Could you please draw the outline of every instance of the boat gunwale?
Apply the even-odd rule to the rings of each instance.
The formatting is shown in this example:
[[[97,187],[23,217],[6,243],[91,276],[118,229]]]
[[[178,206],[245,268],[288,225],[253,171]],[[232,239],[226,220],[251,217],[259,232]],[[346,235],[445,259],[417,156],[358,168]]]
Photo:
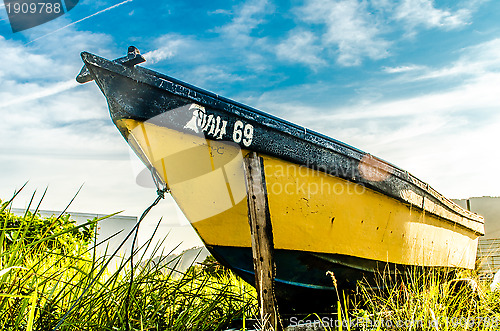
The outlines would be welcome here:
[[[194,101],[201,101],[200,96],[196,96],[196,92],[204,97],[203,103],[210,104],[208,100],[212,99],[212,107],[221,108],[216,102],[222,103],[222,109],[233,114],[258,123],[264,126],[281,132],[315,145],[359,161],[367,154],[383,164],[389,167],[391,174],[403,181],[420,189],[434,198],[450,211],[473,222],[484,224],[484,217],[465,209],[435,190],[428,184],[393,164],[333,138],[246,105],[190,84],[169,76],[141,66],[129,67],[87,52],[82,52],[81,55],[84,62],[136,81]],[[450,219],[450,221],[463,226],[476,233],[483,234],[475,229]],[[418,208],[423,208],[415,203],[404,200]],[[173,88],[177,85],[186,90]]]

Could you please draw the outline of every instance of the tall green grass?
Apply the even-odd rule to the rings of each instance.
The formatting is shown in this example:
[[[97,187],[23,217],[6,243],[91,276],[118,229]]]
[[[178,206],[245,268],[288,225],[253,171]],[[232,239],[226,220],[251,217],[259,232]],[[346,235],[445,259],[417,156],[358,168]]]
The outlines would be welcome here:
[[[152,255],[167,256],[160,249],[162,242],[151,248],[152,238],[133,252],[135,265],[133,281],[130,282],[129,258],[111,262],[110,256],[99,256],[92,239],[96,234],[96,223],[106,221],[106,217],[92,220],[78,226],[67,216],[43,218],[36,213],[26,212],[24,216],[16,216],[9,212],[12,200],[0,204],[0,330],[9,330],[71,330],[223,330],[232,319],[255,315],[256,297],[254,289],[227,270],[214,273],[200,266],[193,266],[186,272],[180,274],[158,262],[153,264],[143,252],[152,250]],[[130,285],[130,303],[125,304]]]
[[[358,286],[358,294],[355,302],[343,303],[351,306],[343,321],[343,328],[355,326],[357,330],[482,330],[500,330],[500,293],[489,291],[489,284],[480,281],[476,271],[456,269],[432,269],[414,268],[398,275],[396,279],[393,275],[381,274],[376,285],[363,282]],[[477,284],[477,290],[473,290],[471,284]]]
[[[362,281],[358,284],[357,293],[343,293],[339,288],[337,307],[328,315],[311,314],[305,317],[303,321],[308,321],[311,330],[371,330],[375,331],[386,330],[402,330],[457,331],[468,330],[475,331],[500,330],[500,291],[490,291],[489,282],[481,281],[476,271],[450,268],[444,269],[415,267],[404,272],[383,272],[379,274],[375,282]],[[333,273],[327,272],[331,277],[336,288],[336,281]]]
[[[6,202],[0,201],[0,330],[148,330],[224,330],[232,320],[258,316],[255,289],[213,261],[204,266],[192,266],[187,272],[179,273],[166,260],[153,262],[148,256],[167,256],[171,252],[161,252],[162,240],[153,247],[153,237],[133,252],[135,266],[132,280],[129,267],[130,257],[110,260],[111,251],[99,256],[94,245],[98,222],[105,222],[107,217],[91,220],[79,226],[67,215],[42,218],[35,212],[29,212],[32,202],[23,216],[15,216],[9,211],[14,198]],[[416,269],[399,275],[396,281],[393,276],[381,274],[377,284],[360,283],[357,294],[345,296],[339,289],[341,299],[335,310],[338,323],[324,325],[325,330],[500,330],[500,292],[490,292],[488,283],[481,283],[474,271]],[[480,287],[476,293],[454,286],[449,280],[456,277],[475,279]],[[131,299],[127,302],[128,291]],[[335,284],[335,276],[330,275]]]

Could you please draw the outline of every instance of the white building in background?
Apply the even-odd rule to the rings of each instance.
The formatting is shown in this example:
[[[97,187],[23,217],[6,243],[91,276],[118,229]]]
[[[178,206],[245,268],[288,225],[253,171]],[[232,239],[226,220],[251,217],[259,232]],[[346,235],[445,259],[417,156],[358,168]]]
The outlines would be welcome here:
[[[96,255],[99,257],[107,256],[111,256],[130,232],[138,221],[138,217],[130,216],[115,215],[98,222]],[[185,272],[190,266],[202,263],[210,254],[205,247],[194,247],[183,251],[181,254],[171,254],[167,256],[146,256],[145,260],[134,259],[134,263],[145,266],[148,261],[153,265],[158,265],[164,268],[168,273],[172,269],[177,270],[171,275],[178,276]],[[132,242],[134,235],[133,233],[118,251],[116,255],[110,262],[108,266],[108,271],[114,271],[123,259],[130,256]],[[102,214],[75,212],[67,212],[64,214],[70,214],[70,218],[76,221],[77,225],[81,225],[92,219],[105,217],[106,215]],[[39,210],[38,213],[41,217],[59,216],[62,211]],[[10,211],[17,216],[21,216],[25,214],[25,209],[14,208]],[[111,239],[107,240],[110,236],[114,236]],[[125,268],[129,267],[128,262]],[[138,246],[136,241],[136,248]]]
[[[479,271],[482,278],[493,279],[494,274],[500,269],[500,197],[475,197],[473,198],[458,200],[454,200],[455,202],[464,208],[469,208],[471,211],[483,216],[485,219],[485,235],[479,238],[479,240],[477,256]]]
[[[101,256],[105,254],[109,256],[117,249],[137,222],[138,218],[134,216],[129,216],[115,215],[98,222],[96,255]],[[71,214],[70,218],[76,221],[77,225],[83,224],[89,220],[96,218],[101,218],[106,216],[105,214],[101,214],[74,212],[67,212],[64,214]],[[131,246],[133,238],[132,234],[119,250],[117,254],[118,257],[126,257],[130,255]],[[49,217],[55,215],[56,217],[60,215],[62,211],[39,210],[38,214],[43,217]],[[16,215],[20,216],[25,214],[25,209],[12,208],[11,212]],[[117,233],[119,233],[106,242],[106,239]]]

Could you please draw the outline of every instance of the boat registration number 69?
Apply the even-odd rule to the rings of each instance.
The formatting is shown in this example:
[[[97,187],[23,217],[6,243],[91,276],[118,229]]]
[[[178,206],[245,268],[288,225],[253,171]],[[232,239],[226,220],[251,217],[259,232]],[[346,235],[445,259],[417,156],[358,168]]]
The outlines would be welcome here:
[[[234,142],[238,143],[242,142],[244,146],[248,147],[251,145],[253,138],[254,129],[252,125],[250,124],[244,124],[241,120],[237,120],[234,125],[234,128],[232,137]]]

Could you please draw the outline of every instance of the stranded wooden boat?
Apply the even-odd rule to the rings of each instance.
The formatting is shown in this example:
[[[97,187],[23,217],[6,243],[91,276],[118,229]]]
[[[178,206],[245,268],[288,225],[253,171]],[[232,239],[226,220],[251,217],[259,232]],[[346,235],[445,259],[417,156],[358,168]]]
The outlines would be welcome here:
[[[274,239],[276,270],[276,295],[279,302],[310,303],[335,298],[332,280],[327,271],[334,273],[339,289],[354,288],[358,280],[371,278],[388,265],[392,271],[414,266],[474,268],[478,237],[484,234],[483,218],[458,206],[404,170],[339,141],[159,73],[134,65],[144,60],[135,48],[130,48],[128,57],[112,61],[84,52],[82,56],[85,65],[77,79],[81,83],[94,79],[107,100],[112,120],[130,146],[154,175],[158,182],[168,186],[173,197],[214,257],[250,283],[254,283],[251,243],[243,165],[243,157],[251,151],[257,152],[263,159],[269,207]],[[314,300],[303,300],[309,296],[314,296]]]

